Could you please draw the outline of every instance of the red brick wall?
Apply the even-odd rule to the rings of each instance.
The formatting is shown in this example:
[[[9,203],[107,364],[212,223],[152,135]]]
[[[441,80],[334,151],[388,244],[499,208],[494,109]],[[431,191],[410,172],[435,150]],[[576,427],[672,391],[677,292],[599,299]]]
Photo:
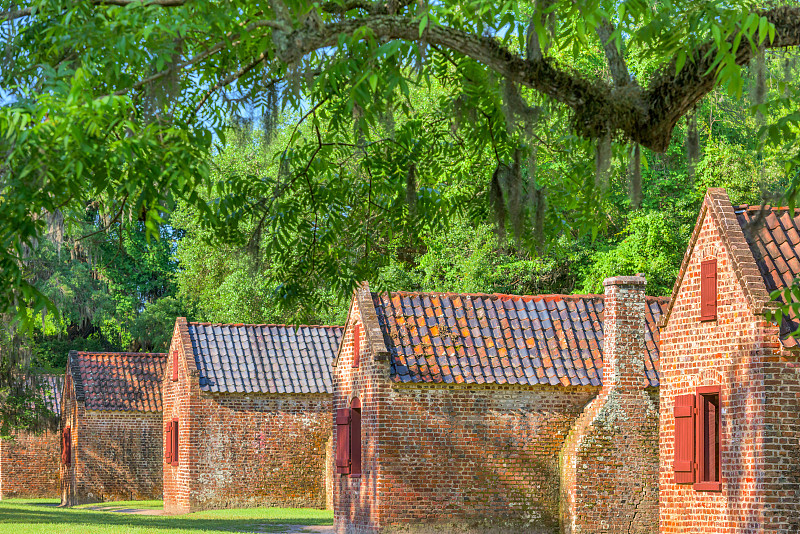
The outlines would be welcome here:
[[[179,466],[164,465],[164,492],[165,510],[171,513],[184,513],[201,509],[264,506],[305,507],[326,508],[326,448],[331,432],[331,394],[212,394],[200,391],[193,357],[180,342],[182,324],[178,323],[171,347],[163,389],[164,407],[164,425],[173,418],[179,418]],[[172,382],[172,359],[176,349],[180,359],[180,381]]]
[[[58,432],[47,432],[37,435],[26,431],[16,435],[13,440],[0,440],[0,498],[42,498],[59,496],[60,488],[59,475],[60,453],[60,436]]]
[[[62,424],[71,427],[72,445],[72,461],[69,467],[61,466],[62,503],[72,505],[103,501],[160,499],[162,495],[161,450],[162,446],[161,413],[126,412],[85,410],[74,398],[74,389],[66,392],[62,405],[63,415]]]
[[[395,386],[388,381],[388,362],[376,360],[362,337],[361,364],[353,370],[353,322],[361,321],[360,310],[354,305],[334,373],[334,408],[348,407],[353,397],[360,398],[362,409],[362,476],[358,478],[335,474],[334,508],[336,531],[340,533],[376,532],[402,528],[403,532],[426,531],[432,527],[444,532],[465,529],[475,532],[501,531],[506,532],[557,532],[559,517],[559,452],[567,433],[583,407],[600,388],[481,386]]]
[[[661,335],[660,492],[661,532],[665,534],[690,533],[727,534],[745,532],[799,532],[798,509],[800,481],[799,420],[800,379],[796,354],[781,354],[776,328],[752,313],[731,259],[710,213],[706,213],[698,230],[697,239],[682,281],[677,290],[671,315]],[[673,465],[674,445],[674,400],[676,395],[694,393],[697,386],[719,385],[721,389],[721,462],[722,490],[718,492],[695,491],[690,485],[674,483]],[[700,261],[711,258],[717,259],[718,304],[716,321],[700,322]],[[739,227],[734,219],[726,222],[735,232]]]

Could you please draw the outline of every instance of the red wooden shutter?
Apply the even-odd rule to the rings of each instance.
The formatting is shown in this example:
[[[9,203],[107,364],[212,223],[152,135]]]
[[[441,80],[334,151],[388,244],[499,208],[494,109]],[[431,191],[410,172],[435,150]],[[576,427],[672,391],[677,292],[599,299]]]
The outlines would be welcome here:
[[[357,398],[353,400],[351,412],[350,435],[350,476],[356,475],[360,476],[362,471],[361,466],[361,417],[360,402]]]
[[[171,420],[167,424],[165,436],[166,463],[171,465],[172,461],[172,426],[173,424]]]
[[[173,351],[172,366],[172,381],[178,381],[179,377],[178,351]]]
[[[336,452],[337,474],[350,474],[350,421],[351,417],[349,408],[344,408],[336,410],[336,423],[337,433]]]
[[[360,363],[360,323],[356,323],[354,327],[353,334],[353,361],[352,368],[358,368]]]
[[[62,430],[61,437],[61,443],[62,447],[61,452],[61,460],[63,465],[69,466],[71,462],[71,432],[69,427],[67,427]]]
[[[675,420],[675,436],[673,469],[675,476],[675,484],[693,483],[695,479],[695,395],[689,394],[675,396],[674,416]]]
[[[171,464],[177,467],[179,459],[179,426],[178,419],[173,419],[172,442],[173,443],[172,450],[172,459]]]
[[[706,260],[701,263],[701,321],[716,320],[717,310],[717,263],[715,258],[711,260]]]

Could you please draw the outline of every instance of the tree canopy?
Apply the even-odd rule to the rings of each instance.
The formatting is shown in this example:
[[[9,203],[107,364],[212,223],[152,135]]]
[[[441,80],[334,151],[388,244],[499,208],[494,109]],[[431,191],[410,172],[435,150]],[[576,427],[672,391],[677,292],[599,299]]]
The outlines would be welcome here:
[[[539,0],[496,2],[481,0],[293,0],[193,2],[189,0],[0,0],[0,237],[0,310],[6,324],[16,317],[43,342],[70,336],[116,347],[155,348],[164,341],[145,335],[178,311],[221,320],[336,319],[338,302],[363,278],[394,287],[576,290],[595,291],[601,278],[619,269],[648,273],[654,290],[666,290],[700,194],[708,184],[727,184],[747,202],[771,201],[783,189],[794,202],[800,153],[797,144],[800,92],[793,82],[795,49],[800,43],[800,8],[795,3],[709,0]]]

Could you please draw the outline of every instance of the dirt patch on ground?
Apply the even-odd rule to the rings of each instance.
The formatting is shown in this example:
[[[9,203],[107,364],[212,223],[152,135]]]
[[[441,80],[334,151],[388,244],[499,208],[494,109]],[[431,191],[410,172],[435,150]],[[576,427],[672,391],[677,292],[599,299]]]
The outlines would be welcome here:
[[[164,515],[163,509],[150,509],[144,508],[122,507],[104,504],[105,505],[98,505],[85,507],[85,509],[90,510],[106,512],[110,512],[123,513],[137,515]]]

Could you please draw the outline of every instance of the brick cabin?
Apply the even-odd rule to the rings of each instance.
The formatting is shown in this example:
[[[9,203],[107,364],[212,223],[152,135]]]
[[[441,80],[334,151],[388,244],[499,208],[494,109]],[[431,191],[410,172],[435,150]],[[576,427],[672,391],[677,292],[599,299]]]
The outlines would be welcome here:
[[[325,508],[330,501],[330,465],[332,393],[331,363],[341,339],[342,327],[319,326],[253,325],[196,323],[178,317],[170,349],[168,371],[163,383],[164,405],[164,508],[171,514],[214,508],[269,506]]]
[[[49,498],[58,497],[60,493],[59,468],[60,458],[60,438],[58,432],[46,431],[39,433],[23,431],[14,434],[13,439],[0,439],[0,498]],[[46,375],[41,377],[41,394],[47,407],[56,414],[60,414],[60,407],[63,383],[63,375]]]
[[[800,273],[800,216],[792,216],[788,209],[753,206],[733,206],[724,189],[708,189],[664,318],[661,336],[661,436],[660,509],[662,533],[800,533],[800,354],[797,340],[787,335],[798,327],[797,316],[784,317],[780,326],[765,319],[765,313],[777,305],[769,300],[771,291],[788,287]]]
[[[354,293],[342,342],[334,367],[335,531],[341,534],[402,532],[655,533],[658,528],[658,367],[657,326],[665,300],[645,296],[645,280],[640,277],[619,277],[605,280],[606,295],[560,295],[530,296],[424,293],[373,294],[365,283]]]
[[[162,440],[162,416],[161,385],[166,366],[166,355],[145,353],[95,353],[70,351],[62,401],[61,492],[62,505],[69,506],[98,501],[160,499],[162,495],[162,464],[161,460]]]

